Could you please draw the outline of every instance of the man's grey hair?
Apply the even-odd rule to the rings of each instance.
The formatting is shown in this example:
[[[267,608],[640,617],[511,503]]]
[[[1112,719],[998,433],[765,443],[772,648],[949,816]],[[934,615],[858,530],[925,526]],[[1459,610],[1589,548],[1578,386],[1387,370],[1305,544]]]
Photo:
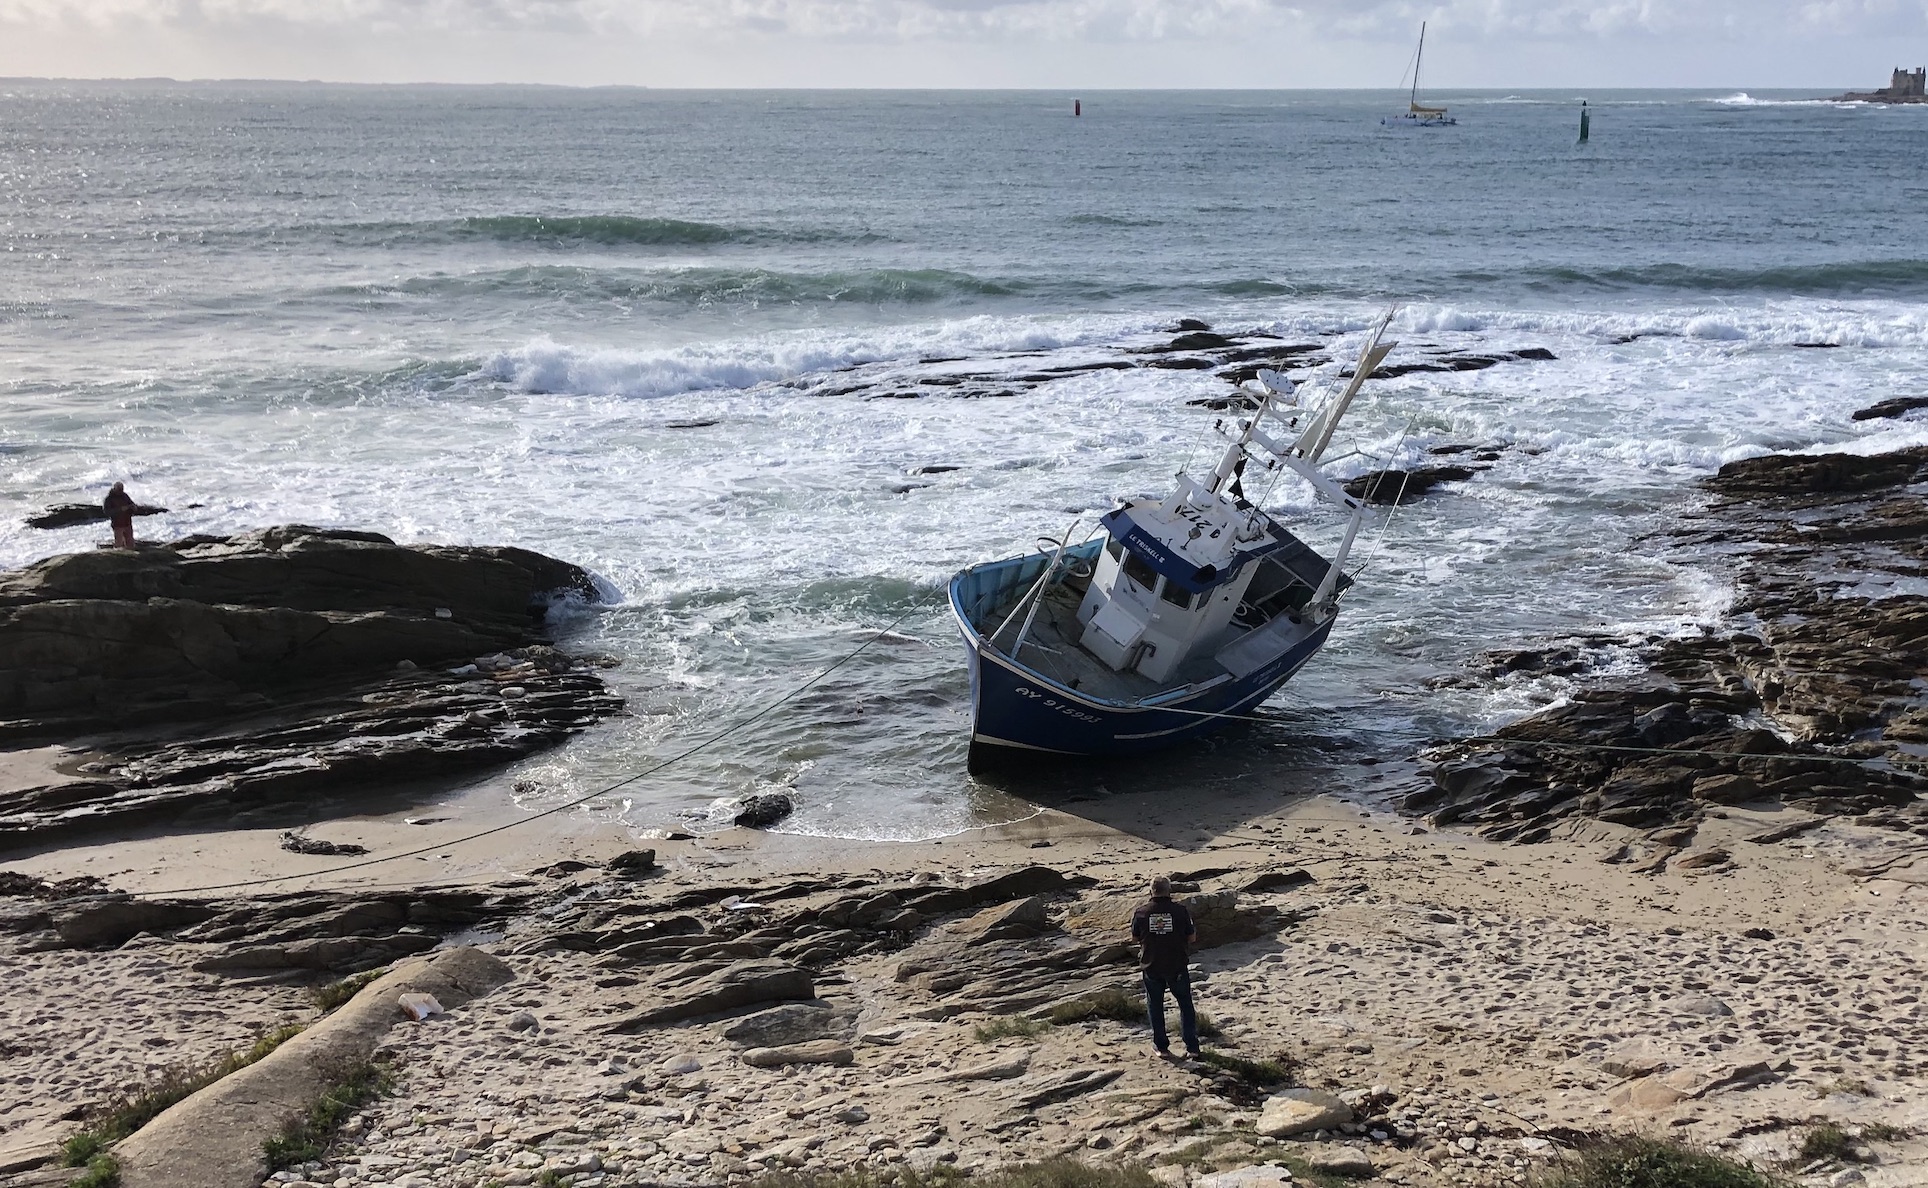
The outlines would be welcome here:
[[[1166,876],[1160,875],[1153,878],[1150,885],[1151,891],[1154,896],[1169,895],[1171,891],[1171,880]]]

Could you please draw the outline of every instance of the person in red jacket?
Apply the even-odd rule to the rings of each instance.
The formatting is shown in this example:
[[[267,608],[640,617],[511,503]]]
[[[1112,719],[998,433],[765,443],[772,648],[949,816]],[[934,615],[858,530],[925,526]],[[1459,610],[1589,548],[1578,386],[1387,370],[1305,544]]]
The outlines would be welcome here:
[[[1170,879],[1160,875],[1152,880],[1150,901],[1136,909],[1132,922],[1132,937],[1140,943],[1140,962],[1154,1047],[1161,1056],[1169,1056],[1169,1039],[1166,1026],[1164,998],[1168,989],[1178,1006],[1182,1040],[1188,1056],[1196,1060],[1201,1054],[1188,970],[1190,948],[1197,940],[1196,926],[1187,907],[1172,900]]]
[[[136,501],[126,493],[122,482],[115,482],[103,501],[103,506],[112,527],[114,539],[114,547],[131,549],[135,547],[133,520]]]

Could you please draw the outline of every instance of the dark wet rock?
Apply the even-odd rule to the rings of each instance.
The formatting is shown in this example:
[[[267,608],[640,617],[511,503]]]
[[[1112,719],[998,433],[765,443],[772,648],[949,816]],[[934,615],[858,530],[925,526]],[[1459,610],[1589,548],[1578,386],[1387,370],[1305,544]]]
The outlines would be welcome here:
[[[616,856],[605,863],[605,868],[613,877],[630,880],[644,877],[659,870],[656,861],[656,852],[652,849],[640,849],[625,852]]]
[[[1347,481],[1343,486],[1348,494],[1372,504],[1397,504],[1416,500],[1441,483],[1464,481],[1473,477],[1480,468],[1460,466],[1443,466],[1403,470],[1394,469],[1376,470]]]
[[[1532,676],[1569,676],[1591,671],[1595,666],[1591,651],[1599,641],[1591,640],[1577,640],[1572,642],[1555,642],[1535,648],[1489,650],[1480,654],[1479,659],[1487,676],[1495,678],[1510,674],[1520,674]]]
[[[1214,361],[1208,358],[1192,356],[1180,356],[1150,360],[1145,364],[1146,368],[1177,370],[1208,370],[1217,365]]]
[[[308,837],[289,830],[281,835],[280,848],[294,853],[317,856],[357,856],[369,854],[367,847],[356,844],[335,843]]]
[[[1825,493],[1870,491],[1921,480],[1928,471],[1928,447],[1917,447],[1892,453],[1872,455],[1832,454],[1806,455],[1768,455],[1726,463],[1708,484],[1716,493],[1730,499],[1794,497]]]
[[[222,811],[506,762],[553,744],[621,707],[586,660],[567,657],[541,641],[546,611],[558,599],[594,599],[594,579],[577,567],[521,549],[403,547],[375,534],[291,526],[227,538],[192,536],[167,546],[59,556],[0,577],[0,744],[88,737],[95,754],[68,780],[0,795],[0,839],[193,810]]]
[[[769,793],[746,797],[739,803],[738,810],[733,819],[734,824],[741,827],[762,829],[778,823],[790,815],[795,809],[794,799],[787,794]]]
[[[1499,840],[1538,841],[1560,817],[1575,813],[1646,828],[1696,819],[1719,805],[1778,805],[1825,815],[1892,814],[1907,827],[1924,816],[1925,781],[1909,748],[1928,738],[1928,712],[1919,708],[1918,678],[1928,667],[1928,599],[1889,588],[1928,569],[1928,511],[1918,493],[1928,478],[1928,446],[1885,455],[1775,455],[1730,463],[1706,484],[1715,502],[1678,532],[1684,543],[1710,542],[1734,559],[1732,627],[1693,636],[1648,640],[1636,647],[1648,674],[1582,690],[1566,702],[1436,757],[1431,788],[1406,796],[1401,807],[1445,823],[1464,822]],[[1487,654],[1488,678],[1514,671],[1562,671],[1585,657],[1549,649],[1546,664],[1529,652]],[[1660,870],[1680,847],[1663,843],[1638,869]],[[1774,829],[1749,841],[1776,840]]]
[[[1309,872],[1299,868],[1293,868],[1288,870],[1270,870],[1258,874],[1237,889],[1243,893],[1256,893],[1286,889],[1312,883],[1314,879]]]
[[[1856,411],[1851,416],[1853,420],[1885,419],[1900,418],[1912,411],[1928,407],[1928,396],[1913,396],[1889,399]]]
[[[109,889],[99,878],[92,876],[80,876],[58,881],[49,881],[19,872],[0,871],[0,897],[16,897],[55,900],[107,894]]]
[[[387,936],[315,937],[277,945],[247,946],[196,961],[192,967],[201,972],[244,974],[295,970],[334,975],[351,974],[387,965],[405,957],[435,948],[439,942],[433,935],[399,933]]]
[[[1223,335],[1199,328],[1180,335],[1170,342],[1167,349],[1174,351],[1200,351],[1231,347],[1235,345],[1235,341]]]
[[[1200,319],[1189,317],[1178,319],[1172,328],[1176,333],[1202,332],[1211,331],[1213,325]]]
[[[105,522],[110,518],[101,503],[86,504],[62,504],[53,506],[26,519],[27,526],[38,529],[55,529],[89,523]],[[170,509],[163,507],[136,504],[131,510],[130,514],[137,517],[164,514]]]
[[[1428,360],[1385,363],[1376,368],[1370,378],[1374,380],[1394,378],[1417,373],[1448,373],[1484,370],[1507,362],[1550,361],[1557,357],[1546,348],[1527,348],[1519,351],[1484,354],[1443,352]],[[1342,375],[1351,375],[1350,369]]]
[[[118,947],[140,933],[163,933],[208,920],[217,914],[217,908],[200,902],[138,899],[122,894],[82,900],[68,901],[51,912],[51,925],[64,947],[81,949]]]
[[[1043,866],[1029,866],[977,880],[960,887],[934,886],[909,892],[903,895],[905,905],[929,913],[944,913],[1025,897],[1065,893],[1094,885],[1096,880],[1084,875],[1066,875],[1052,868]]]

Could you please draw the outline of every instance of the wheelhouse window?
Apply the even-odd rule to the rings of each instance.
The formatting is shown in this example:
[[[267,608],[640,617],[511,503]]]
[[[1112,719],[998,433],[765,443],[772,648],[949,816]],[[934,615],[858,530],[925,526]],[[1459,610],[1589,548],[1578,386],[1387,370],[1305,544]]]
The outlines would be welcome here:
[[[1196,604],[1199,597],[1185,591],[1168,580],[1159,595],[1161,599],[1182,609],[1191,610]]]
[[[1105,547],[1106,551],[1113,561],[1122,565],[1125,552],[1123,545],[1115,538],[1109,538]]]
[[[1126,549],[1123,564],[1123,569],[1125,576],[1148,592],[1155,590],[1158,580],[1158,573],[1135,552]]]

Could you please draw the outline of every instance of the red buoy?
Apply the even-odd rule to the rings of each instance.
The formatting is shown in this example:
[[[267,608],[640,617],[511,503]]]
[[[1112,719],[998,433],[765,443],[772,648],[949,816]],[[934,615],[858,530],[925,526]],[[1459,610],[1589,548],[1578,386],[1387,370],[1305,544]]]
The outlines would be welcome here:
[[[1074,99],[1074,117],[1080,117],[1082,113],[1081,106],[1081,100],[1077,99]]]

